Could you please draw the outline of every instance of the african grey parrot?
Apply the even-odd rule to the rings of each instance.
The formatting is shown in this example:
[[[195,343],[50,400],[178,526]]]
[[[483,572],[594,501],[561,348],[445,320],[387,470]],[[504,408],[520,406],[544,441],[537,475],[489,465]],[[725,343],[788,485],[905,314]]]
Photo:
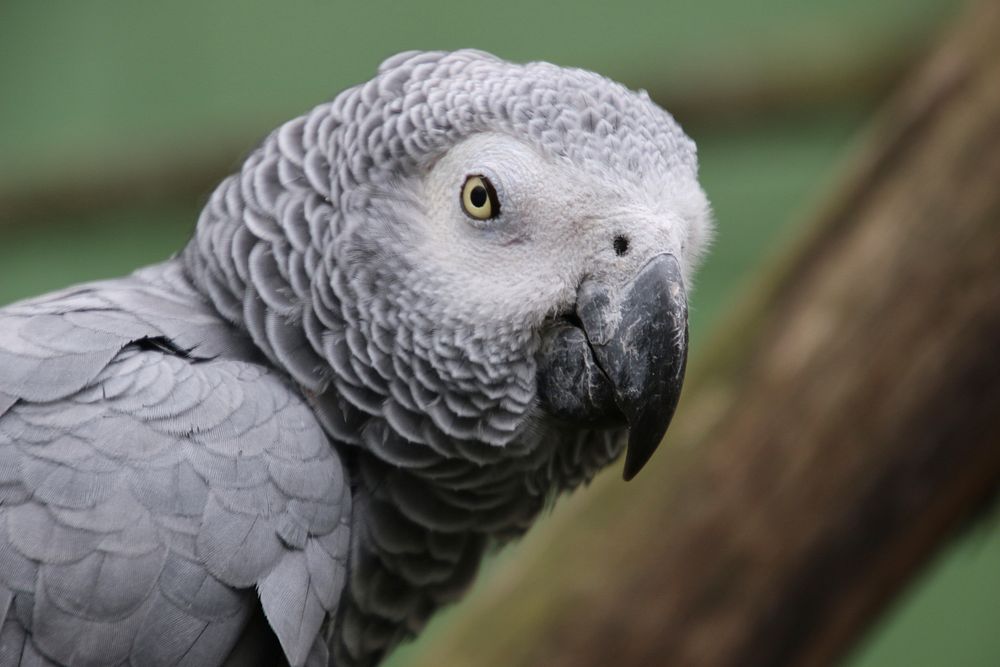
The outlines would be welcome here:
[[[512,64],[480,51],[401,53],[382,64],[376,77],[276,129],[210,197],[189,244],[176,257],[123,278],[83,285],[5,307],[0,317],[0,665],[375,665],[394,645],[418,632],[434,610],[464,592],[486,548],[524,533],[551,497],[586,482],[627,448],[626,479],[645,463],[667,428],[679,395],[687,347],[686,286],[711,233],[709,206],[697,179],[696,146],[650,98],[592,73],[540,63]]]

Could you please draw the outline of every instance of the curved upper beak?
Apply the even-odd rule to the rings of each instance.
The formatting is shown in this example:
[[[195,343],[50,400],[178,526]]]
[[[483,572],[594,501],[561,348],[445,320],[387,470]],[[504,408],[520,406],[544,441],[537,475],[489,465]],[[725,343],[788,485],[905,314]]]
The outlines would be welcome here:
[[[577,311],[597,363],[611,382],[615,403],[629,422],[629,437],[623,475],[625,480],[631,480],[649,460],[665,434],[679,400],[686,364],[688,338],[686,297],[679,265],[673,255],[657,255],[644,266],[630,283],[618,294],[617,305],[608,297],[608,287],[586,281],[579,290]]]
[[[581,328],[564,325],[553,333],[544,346],[542,393],[550,408],[571,418],[602,418],[614,411],[624,417],[629,427],[628,445],[623,474],[625,480],[631,480],[650,459],[666,432],[680,397],[687,357],[687,302],[679,264],[673,255],[661,254],[650,259],[626,285],[611,285],[592,279],[585,281],[578,290],[577,309]]]

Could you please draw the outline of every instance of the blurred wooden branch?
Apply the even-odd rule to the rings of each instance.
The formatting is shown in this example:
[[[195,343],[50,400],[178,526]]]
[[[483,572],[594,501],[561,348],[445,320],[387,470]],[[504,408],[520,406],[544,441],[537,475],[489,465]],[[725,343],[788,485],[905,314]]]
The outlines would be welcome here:
[[[743,312],[700,357],[667,444],[633,485],[609,474],[567,502],[544,530],[528,537],[516,559],[493,577],[480,597],[444,630],[414,664],[460,666],[829,665],[837,660],[922,563],[994,493],[1000,482],[1000,43],[1000,2],[976,2],[912,80],[890,104],[872,133],[868,150],[799,246],[772,269]]]
[[[657,84],[657,72],[628,82],[631,86],[648,88],[652,96],[686,125],[706,126],[744,122],[774,114],[809,111],[875,99],[889,89],[923,47],[923,41],[910,35],[892,40],[873,53],[847,49],[794,63],[753,62],[702,64],[690,63],[685,76],[669,85]],[[260,137],[248,137],[245,142],[234,142],[231,138],[220,143],[183,147],[167,153],[95,156],[95,160],[39,181],[6,183],[0,178],[0,226],[72,215],[84,215],[115,207],[136,203],[189,202],[194,206],[206,198],[217,181],[237,168],[241,157],[250,151]]]
[[[792,62],[785,60],[781,62],[753,60],[747,62],[717,61],[704,64],[688,63],[683,70],[683,75],[669,85],[651,85],[656,79],[655,75],[628,81],[633,88],[648,88],[652,98],[673,114],[684,127],[710,128],[725,125],[736,125],[794,114],[813,113],[849,105],[862,105],[880,101],[890,92],[913,63],[925,54],[928,39],[922,35],[904,34],[888,38],[876,49],[826,49]]]
[[[125,205],[159,203],[190,203],[192,208],[205,202],[217,182],[239,168],[241,160],[254,146],[254,140],[241,146],[229,140],[219,145],[194,147],[188,150],[176,149],[167,154],[118,156],[114,159],[103,155],[96,164],[81,163],[72,169],[62,171],[50,179],[0,186],[0,227],[54,219],[64,216],[84,216]]]

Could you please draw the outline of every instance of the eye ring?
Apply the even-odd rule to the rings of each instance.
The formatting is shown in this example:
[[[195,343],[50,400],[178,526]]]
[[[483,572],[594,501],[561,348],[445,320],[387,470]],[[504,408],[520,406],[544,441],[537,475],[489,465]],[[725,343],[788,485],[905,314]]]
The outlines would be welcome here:
[[[496,218],[500,213],[500,202],[495,188],[487,177],[482,175],[470,175],[466,179],[461,190],[460,197],[461,206],[466,215],[476,220],[481,221]]]

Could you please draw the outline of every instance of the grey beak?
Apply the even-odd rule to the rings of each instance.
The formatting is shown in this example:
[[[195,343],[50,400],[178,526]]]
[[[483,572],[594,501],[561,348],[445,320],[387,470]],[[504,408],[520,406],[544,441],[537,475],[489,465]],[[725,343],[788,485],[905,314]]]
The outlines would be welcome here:
[[[678,261],[671,255],[661,254],[650,260],[625,287],[605,285],[596,281],[584,281],[578,292],[577,313],[597,365],[609,382],[614,403],[628,422],[629,436],[623,476],[626,481],[631,480],[649,460],[667,431],[679,399],[685,370],[688,340],[686,295]]]

